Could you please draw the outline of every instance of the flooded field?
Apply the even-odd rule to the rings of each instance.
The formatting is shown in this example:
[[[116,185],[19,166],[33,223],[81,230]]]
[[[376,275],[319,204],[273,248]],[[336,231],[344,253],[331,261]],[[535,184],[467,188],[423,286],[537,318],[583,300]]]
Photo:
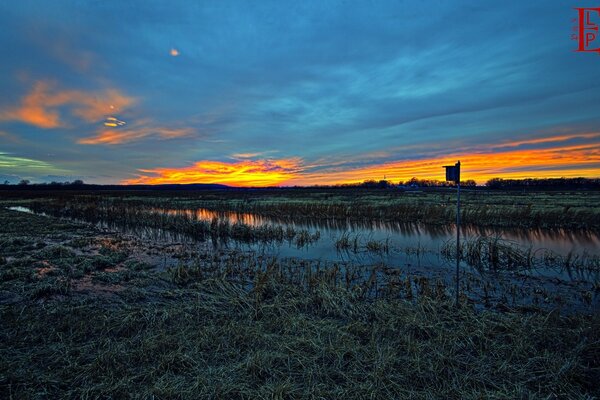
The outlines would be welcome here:
[[[360,257],[361,252],[365,257],[372,257],[374,252],[385,256],[387,261],[402,264],[409,253],[439,253],[443,247],[456,239],[456,227],[452,224],[442,226],[422,223],[408,223],[385,221],[361,221],[332,219],[296,218],[281,219],[249,213],[228,212],[205,209],[161,209],[153,208],[151,212],[188,218],[193,220],[206,222],[221,221],[231,225],[241,224],[256,228],[265,227],[279,227],[296,231],[305,231],[312,235],[318,234],[317,238],[302,246],[298,246],[289,242],[270,245],[271,249],[281,256],[332,260],[346,260],[353,257]],[[600,256],[600,233],[592,230],[554,229],[485,228],[472,225],[462,225],[461,230],[461,240],[473,240],[481,237],[496,238],[521,248],[531,249],[535,252],[548,251],[561,256],[572,254],[586,254],[590,256]],[[388,248],[384,251],[354,251],[350,249],[341,249],[334,245],[343,237],[362,245],[371,242],[385,242]],[[157,232],[140,229],[115,222],[99,221],[99,226],[119,229],[140,235],[159,235],[176,240],[181,240],[167,231]],[[234,240],[232,246],[253,249],[257,249],[261,246]],[[35,213],[29,207],[15,206],[8,209],[17,211]]]
[[[342,251],[331,244],[347,236],[352,242],[356,238],[359,243],[367,243],[371,241],[386,242],[388,246],[386,261],[402,264],[406,259],[400,254],[415,253],[439,253],[443,247],[456,238],[456,226],[451,224],[442,226],[417,223],[396,223],[389,221],[360,221],[332,219],[280,219],[249,213],[243,213],[216,211],[205,209],[158,209],[153,211],[174,215],[184,215],[200,221],[211,222],[216,219],[232,224],[240,223],[254,227],[269,226],[280,226],[284,229],[305,230],[312,234],[319,233],[319,239],[306,246],[281,245],[277,246],[278,253],[283,256],[337,260],[350,255],[351,251]],[[591,231],[560,229],[526,229],[484,228],[471,225],[461,226],[461,237],[467,241],[481,237],[498,238],[520,247],[551,251],[562,256],[583,253],[600,256],[600,233]]]
[[[108,389],[116,398],[129,397],[131,382],[160,381],[165,374],[173,375],[174,393],[180,393],[181,376],[185,376],[190,398],[196,398],[204,377],[214,383],[215,391],[206,397],[254,398],[255,392],[235,392],[240,386],[227,380],[232,376],[251,385],[258,380],[294,376],[299,385],[321,374],[320,382],[329,384],[343,372],[355,393],[354,383],[372,374],[359,398],[367,397],[382,378],[406,379],[409,389],[427,367],[434,370],[426,382],[436,389],[446,383],[449,363],[466,378],[454,384],[466,387],[481,382],[513,382],[516,389],[494,397],[523,398],[523,388],[547,388],[559,376],[564,377],[547,393],[566,393],[566,397],[595,399],[597,392],[600,294],[596,209],[573,206],[578,217],[565,225],[555,218],[555,208],[574,201],[572,196],[553,196],[553,209],[528,211],[538,217],[517,220],[498,214],[462,227],[459,297],[456,303],[455,268],[455,229],[449,212],[419,215],[397,210],[436,209],[439,198],[374,200],[372,194],[345,202],[299,201],[247,198],[246,193],[202,193],[174,198],[131,193],[116,196],[97,193],[46,195],[0,200],[0,336],[11,344],[0,349],[0,392],[8,399],[17,387],[35,397],[72,390],[72,397],[104,397]],[[112,386],[97,386],[98,371],[125,377]],[[505,203],[510,216],[517,196],[485,200]],[[406,204],[386,208],[386,204],[402,201]],[[83,372],[91,383],[77,381]],[[451,391],[448,398],[462,397]]]
[[[453,224],[440,225],[386,221],[358,221],[350,219],[278,218],[256,214],[198,208],[194,209],[143,207],[126,207],[122,206],[106,209],[106,217],[85,218],[84,214],[64,214],[66,209],[49,208],[44,212],[41,207],[12,206],[10,210],[67,217],[74,220],[92,222],[100,229],[120,232],[143,239],[206,249],[215,253],[229,252],[253,254],[264,259],[275,258],[296,267],[305,263],[319,269],[336,268],[360,270],[365,280],[373,273],[384,281],[393,273],[405,279],[419,277],[451,289],[455,278],[455,252],[456,228]],[[594,310],[600,308],[600,235],[593,230],[482,227],[469,224],[461,227],[461,288],[477,305],[507,303],[513,306],[532,305],[546,307],[560,306],[573,310]],[[127,217],[112,217],[111,211]],[[245,235],[235,234],[240,230],[251,232]],[[207,231],[198,236],[196,231]]]

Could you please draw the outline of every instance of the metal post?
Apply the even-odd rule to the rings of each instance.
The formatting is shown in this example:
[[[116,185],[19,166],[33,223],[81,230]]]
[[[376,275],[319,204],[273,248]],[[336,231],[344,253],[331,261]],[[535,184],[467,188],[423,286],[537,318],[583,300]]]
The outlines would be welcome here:
[[[456,183],[457,187],[457,198],[456,221],[456,306],[459,307],[459,277],[460,255],[460,160],[454,165],[447,165],[443,167],[446,169],[446,181],[452,181]]]
[[[460,180],[457,183],[457,203],[456,226],[456,236],[457,240],[456,251],[456,305],[459,306],[459,274],[460,252]]]

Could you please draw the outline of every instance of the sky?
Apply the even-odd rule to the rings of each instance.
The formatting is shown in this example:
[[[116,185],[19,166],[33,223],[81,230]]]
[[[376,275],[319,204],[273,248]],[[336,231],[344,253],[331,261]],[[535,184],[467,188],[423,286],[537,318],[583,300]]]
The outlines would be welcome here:
[[[351,183],[367,180],[445,179],[443,166],[461,160],[463,178],[483,183],[490,178],[559,177],[600,177],[600,52],[575,52],[579,44],[571,38],[578,13],[573,7],[600,7],[595,1],[306,1],[110,1],[18,1],[0,0],[0,180],[39,182],[83,180],[89,183],[219,183],[237,186],[283,186]],[[590,20],[600,22],[600,15],[593,14]],[[600,38],[588,47],[600,47]]]

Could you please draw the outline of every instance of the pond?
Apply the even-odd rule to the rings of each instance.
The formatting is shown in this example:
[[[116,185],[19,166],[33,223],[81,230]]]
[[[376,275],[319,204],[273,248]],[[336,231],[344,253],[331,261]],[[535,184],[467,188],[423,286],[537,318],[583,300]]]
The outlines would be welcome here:
[[[301,245],[292,240],[247,243],[233,240],[209,240],[201,244],[219,250],[231,250],[255,253],[285,259],[317,260],[325,262],[337,262],[355,265],[381,265],[402,270],[404,274],[412,276],[425,276],[431,279],[439,280],[452,287],[455,274],[455,251],[456,225],[437,226],[414,223],[410,224],[385,221],[363,221],[324,219],[304,219],[284,220],[254,214],[216,211],[205,209],[154,209],[150,212],[185,216],[201,221],[222,220],[232,224],[239,223],[255,227],[266,226],[280,226],[310,233],[315,239]],[[463,260],[460,265],[463,278],[480,289],[475,290],[480,296],[482,287],[491,280],[506,290],[514,291],[515,281],[530,303],[536,294],[545,301],[550,297],[563,300],[567,298],[574,299],[578,305],[597,309],[600,303],[597,291],[600,274],[598,268],[564,268],[563,264],[575,265],[577,260],[597,260],[600,255],[600,236],[598,232],[568,230],[484,228],[466,225],[461,227],[461,239],[463,243],[473,242],[483,237],[493,241],[497,239],[503,244],[540,260],[550,254],[561,262],[546,264],[538,261],[535,267],[500,271],[485,270]],[[182,235],[146,227],[128,226],[101,221],[96,225],[101,228],[115,230],[147,239],[193,243],[193,240]],[[33,212],[25,207],[10,207],[16,211]],[[345,239],[349,246],[338,246]],[[584,291],[586,298],[580,298]]]
[[[366,261],[382,260],[394,264],[403,264],[413,259],[412,255],[439,255],[443,247],[456,242],[456,226],[452,224],[443,226],[385,221],[362,221],[331,219],[302,219],[286,220],[245,213],[223,212],[204,209],[154,209],[153,211],[175,214],[182,214],[195,219],[209,222],[215,219],[228,221],[233,224],[238,222],[255,227],[266,226],[275,226],[290,227],[298,231],[305,230],[312,234],[319,232],[319,239],[306,246],[298,246],[291,242],[287,242],[264,245],[236,243],[230,245],[249,248],[265,247],[277,252],[280,256],[319,259],[334,261],[360,258]],[[546,250],[561,256],[572,254],[586,254],[590,256],[600,256],[600,236],[598,232],[569,230],[485,228],[472,226],[461,226],[461,240],[466,241],[473,240],[481,237],[498,238],[505,242],[520,248],[539,252]],[[357,252],[350,250],[342,251],[334,245],[342,237],[348,237],[352,243],[356,238],[363,246]],[[368,251],[363,248],[369,242],[387,243],[388,251]],[[433,264],[439,263],[438,256],[427,261]]]

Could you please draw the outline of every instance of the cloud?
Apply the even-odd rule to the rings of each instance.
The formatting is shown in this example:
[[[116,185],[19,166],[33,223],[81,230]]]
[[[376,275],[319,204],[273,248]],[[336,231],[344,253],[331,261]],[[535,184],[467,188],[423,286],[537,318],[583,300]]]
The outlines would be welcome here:
[[[600,143],[593,139],[600,137],[600,133],[582,133],[569,135],[559,135],[514,142],[467,148],[460,152],[447,153],[440,155],[427,153],[403,160],[378,163],[374,161],[367,165],[352,167],[354,160],[332,161],[328,164],[321,163],[308,163],[299,158],[252,160],[240,157],[234,162],[200,161],[191,166],[180,168],[163,168],[140,170],[141,174],[136,178],[123,181],[124,184],[208,183],[219,183],[237,186],[318,185],[357,183],[366,180],[380,180],[384,178],[395,182],[415,178],[444,180],[444,165],[452,165],[459,159],[462,164],[462,180],[472,179],[481,184],[494,177],[515,178],[538,177],[600,177]],[[551,147],[529,148],[531,143],[546,145],[550,143]],[[572,143],[573,139],[589,139],[588,143]],[[244,156],[252,157],[260,154],[242,154]]]
[[[181,160],[228,160],[232,162],[274,158],[303,157],[302,171],[289,182],[306,184],[363,180],[366,176],[382,179],[381,169],[390,168],[392,176],[403,177],[401,162],[435,160],[431,170],[415,168],[417,176],[441,177],[436,164],[445,157],[463,157],[467,152],[490,155],[489,165],[496,165],[495,153],[564,147],[600,139],[579,137],[561,141],[556,138],[537,143],[540,133],[573,124],[588,132],[599,132],[597,67],[588,56],[573,54],[570,40],[540,40],[540,31],[547,37],[564,37],[563,19],[574,13],[557,2],[520,2],[512,0],[493,12],[476,2],[385,2],[376,7],[366,2],[346,7],[340,2],[307,2],[290,5],[272,2],[233,7],[225,2],[216,6],[203,2],[175,7],[132,7],[126,2],[87,2],[78,6],[16,3],[0,12],[0,45],[7,55],[2,64],[6,79],[0,80],[0,121],[23,121],[0,127],[23,140],[16,144],[0,135],[2,150],[44,159],[49,151],[56,162],[82,174],[109,174],[112,180],[123,179],[140,168],[181,166]],[[120,97],[135,93],[135,98],[118,110],[109,108]],[[201,141],[170,139],[196,136],[179,121],[210,138]],[[114,128],[101,126],[108,115],[128,123]],[[443,26],[443,37],[425,34],[430,26]],[[550,173],[544,164],[530,168],[527,174]],[[59,85],[44,80],[32,85],[40,77],[52,77]],[[34,128],[59,128],[51,135]],[[527,158],[522,167],[512,165],[511,174],[527,167]],[[486,33],[494,26],[494,46]],[[464,24],[464,12],[470,15],[471,24]],[[135,122],[147,117],[153,119],[138,126]],[[259,153],[272,148],[277,154]],[[172,58],[171,48],[181,54]]]
[[[261,152],[258,152],[254,153],[235,153],[231,155],[232,158],[239,159],[254,158],[262,154]]]
[[[235,186],[243,186],[264,187],[281,185],[298,176],[302,169],[301,160],[297,158],[290,159],[262,160],[246,160],[233,162],[203,161],[196,162],[191,166],[180,168],[161,168],[146,170],[140,170],[143,174],[136,178],[123,181],[122,184],[154,184],[177,183],[183,184],[188,183],[217,183]]]
[[[406,180],[413,177],[444,180],[443,165],[452,165],[459,159],[462,164],[462,179],[472,179],[481,184],[494,177],[513,178],[542,177],[600,177],[600,143],[594,139],[600,137],[600,133],[584,133],[579,134],[552,136],[529,140],[515,141],[508,144],[482,146],[466,148],[459,152],[447,153],[443,155],[430,156],[426,154],[420,157],[417,155],[405,160],[387,162],[379,164],[375,163],[357,168],[345,168],[335,164],[330,168],[320,165],[321,170],[313,172],[307,167],[304,173],[291,183],[302,185],[355,183],[365,180],[379,180],[385,177],[392,181]],[[590,139],[587,143],[571,143],[572,139]],[[550,143],[554,145],[538,148],[530,148],[530,144],[545,145]]]
[[[506,142],[499,145],[493,146],[496,148],[513,147],[517,147],[525,145],[535,145],[569,141],[576,139],[600,139],[600,132],[592,132],[590,133],[579,133],[564,135],[545,137],[532,139],[522,140],[518,140]]]
[[[45,129],[63,127],[67,125],[60,110],[67,105],[70,115],[89,123],[98,122],[111,113],[120,112],[135,103],[135,99],[125,95],[116,89],[108,89],[91,93],[78,90],[64,90],[57,88],[57,85],[48,81],[37,81],[32,88],[21,100],[21,105],[0,112],[0,121],[18,121]]]
[[[272,150],[268,151],[256,152],[232,153],[230,157],[237,160],[251,159],[255,159],[260,157],[267,158],[265,157],[268,153],[269,154],[277,153],[277,151]]]
[[[180,138],[188,137],[194,134],[195,130],[187,127],[175,128],[171,127],[157,126],[149,120],[142,120],[130,126],[103,127],[98,130],[96,135],[91,137],[79,139],[77,142],[80,144],[95,145],[115,145],[128,143],[152,137],[166,140]]]
[[[0,152],[0,170],[5,168],[11,170],[44,170],[53,169],[52,165],[43,161],[20,157],[17,157],[7,153]]]

